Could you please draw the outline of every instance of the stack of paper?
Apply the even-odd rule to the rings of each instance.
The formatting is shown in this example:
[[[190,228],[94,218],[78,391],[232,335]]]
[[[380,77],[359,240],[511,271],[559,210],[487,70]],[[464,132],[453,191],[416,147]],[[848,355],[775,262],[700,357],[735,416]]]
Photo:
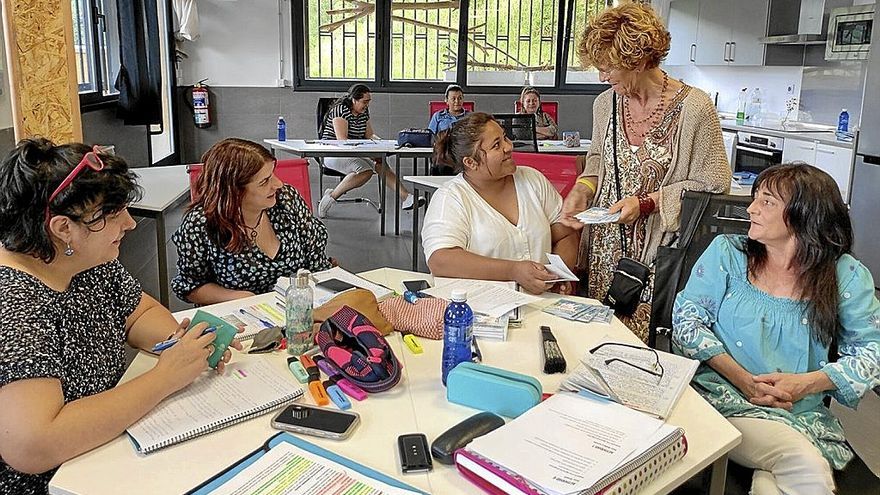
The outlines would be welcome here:
[[[478,313],[474,313],[473,336],[487,339],[505,341],[507,337],[508,325],[509,325],[510,315],[508,314],[498,318]]]
[[[591,304],[583,303],[567,299],[561,299],[541,310],[546,313],[573,321],[588,323],[601,323],[610,324],[613,316],[613,310],[609,307],[599,304]]]
[[[463,290],[467,292],[467,303],[475,313],[480,313],[497,318],[504,316],[520,306],[542,300],[538,297],[518,292],[515,288],[515,283],[465,279],[447,279],[435,277],[435,287],[424,290],[425,294],[444,299],[449,300],[453,290]]]
[[[375,295],[377,300],[380,301],[394,294],[393,290],[362,278],[337,266],[327,270],[313,273],[310,283],[314,291],[314,307],[318,307],[335,297],[338,293],[326,289],[322,287],[316,287],[315,284],[331,279],[336,279],[356,287],[369,290]],[[277,280],[274,290],[284,298],[290,283],[289,277],[281,277]]]

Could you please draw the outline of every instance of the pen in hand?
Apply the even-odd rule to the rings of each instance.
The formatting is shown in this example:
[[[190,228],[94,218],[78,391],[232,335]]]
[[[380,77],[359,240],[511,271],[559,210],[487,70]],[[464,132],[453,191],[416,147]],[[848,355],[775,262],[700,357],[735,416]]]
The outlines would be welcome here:
[[[171,347],[179,341],[179,338],[170,338],[154,345],[151,352],[159,353]],[[208,327],[200,334],[203,335],[215,332],[217,327]]]

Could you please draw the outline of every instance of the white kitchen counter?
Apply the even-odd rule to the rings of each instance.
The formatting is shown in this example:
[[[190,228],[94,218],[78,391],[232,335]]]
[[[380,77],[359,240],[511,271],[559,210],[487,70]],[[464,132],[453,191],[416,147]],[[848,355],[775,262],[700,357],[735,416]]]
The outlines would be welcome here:
[[[752,132],[753,133],[777,137],[815,141],[820,143],[848,149],[853,149],[853,143],[840,141],[837,140],[834,132],[803,132],[783,131],[760,128],[747,125],[737,124],[736,119],[721,119],[721,126],[723,130]]]

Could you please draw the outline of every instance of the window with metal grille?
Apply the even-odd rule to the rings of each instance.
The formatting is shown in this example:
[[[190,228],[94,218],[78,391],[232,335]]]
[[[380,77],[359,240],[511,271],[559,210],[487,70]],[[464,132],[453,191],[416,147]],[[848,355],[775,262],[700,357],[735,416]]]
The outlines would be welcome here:
[[[292,5],[295,61],[295,87],[314,90],[342,89],[354,81],[368,82],[373,90],[440,91],[451,82],[489,92],[512,92],[526,84],[565,90],[598,92],[606,87],[599,84],[597,71],[582,71],[573,52],[576,39],[589,17],[601,11],[611,0],[294,0]],[[558,58],[568,61],[564,67],[557,67]]]
[[[120,58],[116,0],[71,0],[71,7],[73,23],[73,36],[75,61],[81,105],[87,106],[115,100],[119,92],[113,86],[120,67]]]

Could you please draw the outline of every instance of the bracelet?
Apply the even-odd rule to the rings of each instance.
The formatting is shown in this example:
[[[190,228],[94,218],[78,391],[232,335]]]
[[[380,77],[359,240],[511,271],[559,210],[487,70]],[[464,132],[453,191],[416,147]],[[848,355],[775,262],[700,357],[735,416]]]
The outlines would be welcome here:
[[[586,177],[579,177],[576,182],[576,184],[579,184],[587,186],[595,195],[596,191],[596,186]]]
[[[654,200],[646,193],[643,194],[638,196],[640,217],[641,216],[645,217],[651,214],[655,210],[656,204]]]

